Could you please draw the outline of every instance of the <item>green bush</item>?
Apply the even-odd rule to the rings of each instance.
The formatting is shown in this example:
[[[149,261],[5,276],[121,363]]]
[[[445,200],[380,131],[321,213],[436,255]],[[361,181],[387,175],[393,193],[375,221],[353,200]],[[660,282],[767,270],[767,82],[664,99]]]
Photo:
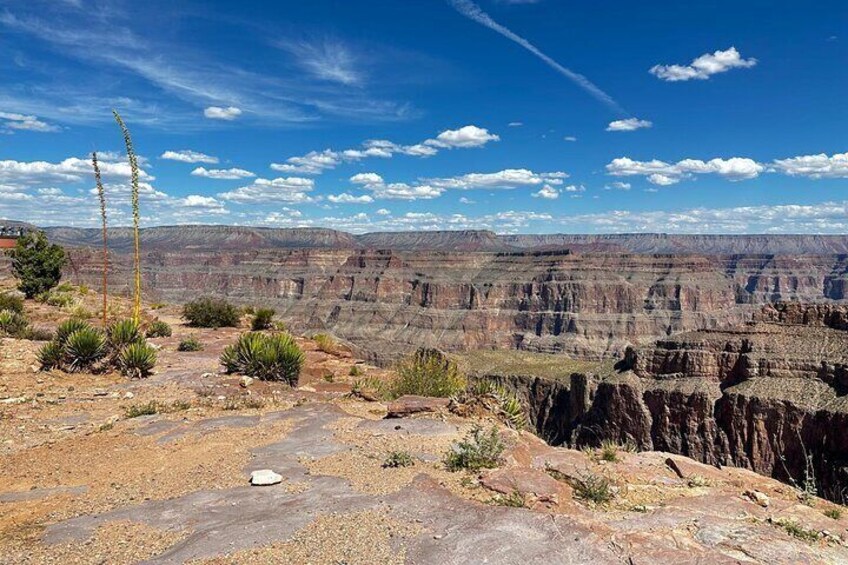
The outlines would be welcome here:
[[[455,363],[437,350],[431,349],[419,349],[411,357],[400,363],[397,370],[398,378],[395,383],[393,392],[395,396],[414,395],[436,397],[449,397],[466,390],[466,378],[459,371]]]
[[[183,317],[191,326],[198,327],[216,328],[223,327],[238,327],[241,316],[239,309],[225,300],[209,297],[201,297],[184,305],[183,312]]]
[[[252,320],[251,327],[253,331],[259,331],[272,329],[274,327],[273,318],[276,313],[275,309],[263,308],[257,310]]]
[[[61,368],[63,366],[64,354],[64,347],[54,340],[41,347],[37,354],[37,359],[43,371]]]
[[[37,327],[29,326],[24,331],[20,337],[27,340],[34,341],[50,341],[54,339],[54,334],[49,330]]]
[[[15,248],[10,251],[13,273],[19,282],[18,288],[28,298],[32,298],[39,294],[50,290],[58,284],[62,275],[62,269],[67,261],[64,249],[60,246],[49,243],[45,234],[39,231],[25,234],[17,240]]]
[[[353,365],[350,369],[348,374],[350,375],[348,376],[358,377],[364,375],[364,370],[360,367],[357,365]]]
[[[453,471],[464,469],[472,471],[478,471],[485,468],[494,468],[499,466],[505,446],[496,427],[491,427],[489,431],[484,431],[480,426],[475,426],[466,438],[454,445],[445,458],[445,463],[448,470]]]
[[[605,504],[611,501],[614,496],[611,482],[605,477],[591,473],[587,473],[568,481],[574,489],[574,495],[578,498],[593,504]]]
[[[117,321],[110,325],[107,331],[109,345],[114,354],[117,355],[125,348],[130,345],[142,341],[142,338],[139,325],[135,320],[129,318]]]
[[[68,368],[71,372],[89,370],[107,354],[107,343],[106,338],[102,331],[91,327],[86,327],[75,331],[68,336],[64,347],[65,357]]]
[[[138,342],[128,345],[120,354],[118,360],[118,366],[122,374],[131,378],[145,378],[151,375],[157,360],[157,353],[155,348],[145,342]]]
[[[24,303],[22,298],[13,294],[8,292],[0,293],[0,311],[11,311],[20,314],[24,314]]]
[[[330,334],[321,333],[319,334],[315,334],[312,338],[320,351],[330,354],[335,354],[338,350],[338,344]]]
[[[270,335],[254,332],[241,335],[236,343],[225,348],[220,360],[228,373],[239,373],[262,380],[281,381],[286,381],[292,386],[296,386],[304,360],[304,353],[289,334],[274,334]]]
[[[181,352],[194,352],[201,351],[205,348],[195,337],[191,336],[187,338],[182,340],[178,345],[177,350]]]
[[[75,298],[70,293],[58,290],[57,288],[49,291],[41,293],[36,296],[36,300],[50,306],[63,308],[69,306],[75,302]]]
[[[154,320],[147,329],[146,333],[146,337],[151,338],[166,337],[170,337],[172,334],[172,330],[170,325],[163,321],[159,320]]]
[[[18,312],[10,310],[0,310],[0,336],[5,335],[22,338],[29,326],[29,324],[25,316]]]
[[[391,451],[382,463],[382,468],[396,468],[414,466],[414,460],[408,452],[404,451]]]

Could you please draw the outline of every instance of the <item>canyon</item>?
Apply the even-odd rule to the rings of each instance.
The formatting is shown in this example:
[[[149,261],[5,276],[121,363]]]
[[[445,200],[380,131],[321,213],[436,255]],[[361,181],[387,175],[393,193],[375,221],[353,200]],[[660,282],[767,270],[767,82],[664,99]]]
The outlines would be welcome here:
[[[848,300],[848,236],[667,236],[660,234],[609,236],[497,236],[489,232],[420,232],[353,235],[332,230],[307,228],[288,230],[203,226],[149,228],[142,231],[143,267],[146,290],[152,300],[181,303],[204,293],[224,296],[241,304],[275,307],[297,332],[329,332],[346,341],[370,361],[386,364],[418,347],[436,347],[449,351],[485,348],[510,348],[598,359],[622,356],[626,348],[686,331],[726,327],[750,321],[761,306],[781,302],[828,302]],[[51,227],[49,237],[72,248],[69,275],[74,282],[97,286],[99,278],[98,231]],[[129,231],[118,229],[110,237],[113,251],[111,281],[114,291],[126,292],[131,266]]]

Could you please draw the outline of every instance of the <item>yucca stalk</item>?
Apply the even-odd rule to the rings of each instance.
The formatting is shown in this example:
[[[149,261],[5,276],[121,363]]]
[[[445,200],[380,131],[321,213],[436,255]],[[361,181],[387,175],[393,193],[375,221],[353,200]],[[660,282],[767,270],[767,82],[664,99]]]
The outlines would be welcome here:
[[[122,132],[131,169],[131,195],[133,214],[134,252],[134,296],[133,319],[140,324],[141,312],[141,299],[142,287],[140,257],[140,246],[139,225],[140,221],[139,202],[139,171],[137,157],[134,150],[130,133],[118,112],[113,110],[114,116]]]
[[[102,282],[103,304],[102,318],[104,327],[108,325],[108,254],[107,221],[105,195],[101,175],[96,152],[92,152],[92,164],[94,169],[96,185],[99,200],[102,225],[103,255],[103,267]]]

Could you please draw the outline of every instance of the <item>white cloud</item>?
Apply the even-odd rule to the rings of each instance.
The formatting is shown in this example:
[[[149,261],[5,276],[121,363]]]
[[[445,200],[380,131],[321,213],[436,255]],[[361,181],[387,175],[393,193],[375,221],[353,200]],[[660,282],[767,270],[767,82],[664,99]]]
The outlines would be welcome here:
[[[360,85],[365,77],[357,65],[357,58],[351,48],[338,41],[325,39],[313,42],[303,41],[279,41],[277,46],[291,53],[296,59],[298,64],[307,71],[319,79],[349,85]]]
[[[636,118],[627,118],[629,119],[618,120],[611,122],[606,129],[606,131],[614,132],[633,131],[640,129],[652,127],[653,123],[649,121]]]
[[[841,154],[835,154],[831,156],[824,154],[801,156],[774,161],[773,168],[778,172],[792,176],[801,176],[815,179],[830,178],[848,178],[848,152]]]
[[[533,197],[537,197],[545,199],[558,199],[561,193],[561,189],[555,188],[549,185],[544,185],[539,191],[532,194]]]
[[[242,110],[234,106],[225,107],[209,106],[204,111],[205,118],[229,121],[234,120],[242,114]]]
[[[718,50],[713,53],[705,54],[695,59],[688,65],[656,65],[650,69],[650,73],[663,80],[671,82],[694,80],[707,80],[713,75],[725,72],[735,68],[751,68],[757,64],[757,60],[753,58],[747,59],[742,58],[740,54],[734,46],[724,51]]]
[[[476,202],[466,197],[460,197],[459,200],[460,203],[469,205],[471,204],[475,204]]]
[[[487,129],[478,127],[473,125],[469,125],[455,130],[447,130],[439,134],[435,139],[431,139],[424,142],[427,145],[442,148],[472,148],[481,147],[492,141],[499,141],[500,137],[495,134],[491,134]]]
[[[355,175],[350,178],[350,182],[355,184],[366,185],[382,184],[384,182],[383,178],[379,175],[375,173],[360,173]]]
[[[521,127],[524,125],[523,122],[517,121],[512,122],[508,123],[508,127]]]
[[[299,174],[318,175],[327,170],[333,169],[344,163],[356,162],[369,158],[390,158],[397,154],[424,158],[436,155],[442,149],[481,147],[490,142],[500,140],[499,136],[490,133],[487,129],[471,125],[454,130],[445,130],[434,139],[429,139],[413,145],[402,145],[386,140],[369,140],[364,142],[361,147],[338,151],[330,149],[319,151],[312,151],[302,156],[289,157],[284,163],[272,163],[270,166],[272,170],[290,174]]]
[[[231,191],[222,193],[218,195],[221,199],[244,204],[260,204],[271,202],[303,203],[317,201],[306,193],[314,189],[314,181],[310,179],[295,177],[286,178],[267,179],[261,178],[255,179],[252,185],[241,187]]]
[[[211,156],[203,153],[190,150],[184,150],[174,151],[170,150],[164,152],[160,157],[160,159],[170,160],[188,163],[197,163],[216,164],[220,161],[217,157]]]
[[[617,181],[618,182],[613,182],[605,186],[605,190],[611,190],[613,189],[618,190],[627,191],[631,189],[631,184],[629,183]]]
[[[378,215],[387,216],[391,215],[391,213],[388,209],[382,208],[380,209],[378,209],[375,213]]]
[[[38,161],[27,162],[23,161],[7,160],[0,161],[0,183],[4,183],[20,185],[49,184],[57,182],[79,182],[85,179],[93,178],[93,171],[91,162],[87,159],[72,157],[57,163]],[[128,179],[131,175],[131,170],[129,165],[125,160],[115,161],[110,154],[103,153],[98,155],[101,159],[99,164],[104,180],[109,178]],[[150,181],[155,179],[142,168],[139,175],[140,180]]]
[[[698,174],[714,174],[731,181],[737,181],[755,178],[767,169],[752,159],[735,157],[728,159],[722,159],[718,158],[707,161],[692,159],[686,159],[673,164],[657,160],[647,161],[637,161],[625,157],[615,159],[606,166],[607,173],[614,176],[645,176],[650,183],[666,187]]]
[[[233,180],[245,178],[251,178],[256,176],[253,172],[238,168],[222,169],[207,169],[204,167],[198,167],[191,172],[191,175],[213,179],[226,180]]]
[[[42,132],[52,132],[61,131],[59,127],[40,120],[37,116],[20,114],[18,113],[0,112],[0,131],[4,130],[11,132],[12,130]]]
[[[575,136],[568,136],[564,137],[564,140],[570,142],[575,142],[577,141],[577,137]]]
[[[328,195],[327,200],[334,203],[353,204],[357,204],[370,203],[374,201],[373,197],[367,195],[355,196],[349,193],[344,193],[336,195]]]

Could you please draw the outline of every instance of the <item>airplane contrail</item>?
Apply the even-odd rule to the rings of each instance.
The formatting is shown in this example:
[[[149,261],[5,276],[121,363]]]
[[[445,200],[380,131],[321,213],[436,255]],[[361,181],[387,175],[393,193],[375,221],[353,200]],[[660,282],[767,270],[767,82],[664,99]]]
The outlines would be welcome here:
[[[584,76],[565,67],[541,51],[530,42],[495,21],[475,3],[470,0],[447,0],[451,6],[464,16],[495,31],[526,49],[561,74],[570,79],[597,99],[619,113],[627,115],[626,111],[610,96],[594,84]]]

